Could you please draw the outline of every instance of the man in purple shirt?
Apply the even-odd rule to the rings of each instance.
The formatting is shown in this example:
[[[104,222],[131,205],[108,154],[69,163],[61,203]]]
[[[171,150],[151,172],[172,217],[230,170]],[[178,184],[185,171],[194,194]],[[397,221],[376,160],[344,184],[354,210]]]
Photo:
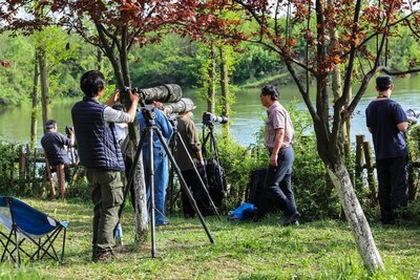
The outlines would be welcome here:
[[[278,202],[286,215],[283,225],[287,226],[294,224],[298,224],[298,219],[300,218],[300,214],[297,209],[292,188],[291,181],[292,167],[294,159],[294,152],[292,147],[292,143],[294,136],[294,129],[289,114],[285,108],[277,101],[278,97],[278,92],[276,87],[272,85],[265,85],[261,91],[260,98],[262,105],[268,108],[268,120],[266,121],[265,140],[265,144],[270,154],[269,166],[265,180],[265,186]]]
[[[388,76],[379,76],[376,80],[376,90],[379,92],[377,98],[370,103],[366,110],[366,123],[369,130],[372,134],[375,152],[378,181],[379,185],[378,192],[378,197],[381,213],[381,220],[383,224],[389,224],[393,223],[393,211],[400,206],[405,206],[408,200],[406,179],[407,177],[406,167],[408,155],[407,146],[404,133],[408,128],[408,121],[406,113],[398,103],[390,99],[393,88],[393,84],[392,79]]]

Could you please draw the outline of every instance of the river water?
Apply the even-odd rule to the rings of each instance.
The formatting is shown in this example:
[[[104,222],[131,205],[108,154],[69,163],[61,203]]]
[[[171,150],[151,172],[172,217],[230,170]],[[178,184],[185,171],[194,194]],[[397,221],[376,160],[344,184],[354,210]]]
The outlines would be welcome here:
[[[255,142],[255,134],[263,124],[262,118],[265,114],[265,108],[260,104],[259,95],[259,89],[248,89],[237,92],[236,102],[233,107],[234,114],[229,121],[231,124],[231,131],[235,139],[242,145],[246,146]],[[30,123],[31,105],[25,103],[18,107],[14,108],[0,108],[0,139],[17,143],[25,143],[29,142],[30,132]],[[399,102],[405,110],[410,109],[414,109],[420,111],[420,76],[415,78],[399,79],[395,81],[395,89],[393,93],[392,98]],[[365,126],[364,110],[370,101],[375,98],[374,82],[372,82],[367,92],[356,108],[356,112],[353,118],[352,130],[353,138],[355,134],[369,134]],[[51,105],[50,118],[56,119],[59,125],[59,130],[63,132],[65,125],[71,125],[71,118],[70,111],[72,106],[79,99],[67,100],[57,100]],[[295,86],[294,85],[280,86],[280,102],[286,106],[295,99],[299,110],[307,110]],[[206,109],[205,101],[192,91],[188,91],[185,96],[192,98],[197,107],[195,111],[195,120],[199,129],[201,129],[201,114]],[[38,145],[42,134],[42,128],[41,119],[38,122]]]

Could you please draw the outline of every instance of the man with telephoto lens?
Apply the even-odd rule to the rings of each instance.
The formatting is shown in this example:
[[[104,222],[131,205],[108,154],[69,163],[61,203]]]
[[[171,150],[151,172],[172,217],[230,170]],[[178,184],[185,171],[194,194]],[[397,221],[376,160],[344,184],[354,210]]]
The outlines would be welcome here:
[[[193,119],[193,115],[191,111],[179,113],[179,116],[177,126],[178,131],[185,143],[187,151],[184,149],[182,145],[178,144],[175,151],[174,156],[181,170],[182,175],[191,191],[194,198],[201,213],[205,216],[213,214],[213,211],[210,206],[210,202],[207,197],[205,191],[202,187],[200,181],[195,172],[194,167],[188,158],[188,154],[192,156],[193,162],[197,169],[206,186],[208,185],[206,176],[203,156],[201,150],[201,144],[198,139],[195,125]],[[183,213],[186,218],[191,218],[195,216],[195,211],[190,202],[183,188],[181,188],[181,193]],[[191,110],[195,108],[194,106]]]
[[[269,166],[265,180],[265,186],[269,192],[276,200],[285,213],[285,218],[283,222],[284,227],[298,223],[298,219],[300,218],[300,214],[297,209],[291,183],[291,177],[294,158],[294,152],[292,147],[292,143],[294,136],[294,129],[288,111],[279,103],[278,99],[279,95],[276,87],[272,85],[265,85],[261,91],[260,98],[262,105],[269,109],[267,110],[268,118],[266,122],[265,137],[265,144],[270,154]]]
[[[407,145],[404,133],[408,128],[408,119],[406,113],[396,101],[390,99],[394,86],[391,77],[387,76],[380,76],[376,78],[376,88],[378,95],[375,100],[371,101],[366,110],[366,123],[369,130],[372,134],[375,152],[378,183],[378,197],[381,215],[381,222],[384,224],[392,224],[394,221],[394,212],[398,207],[407,205],[408,199],[406,179],[407,179],[407,172],[406,168],[408,157]]]
[[[154,188],[155,212],[155,222],[156,226],[164,226],[169,223],[165,216],[165,207],[166,191],[169,180],[169,166],[168,157],[162,143],[160,141],[155,131],[153,137]],[[151,105],[147,105],[149,110],[153,110],[154,114],[154,119],[156,127],[161,131],[164,138],[168,141],[171,137],[173,132],[173,128],[165,114],[161,109],[163,104],[157,101],[153,101]],[[146,138],[142,148],[144,172],[146,179],[148,201],[150,198],[150,186],[148,182],[147,174],[149,173],[149,162],[150,158],[149,153],[149,148],[147,139]],[[138,112],[137,117],[141,131],[142,130],[146,129],[146,123],[142,113]],[[132,198],[134,195],[134,189],[131,190]]]
[[[64,199],[65,193],[65,178],[64,174],[66,166],[70,165],[71,163],[67,149],[74,146],[75,138],[73,129],[69,129],[69,137],[65,135],[58,132],[58,128],[56,120],[48,120],[45,124],[45,133],[41,140],[41,144],[44,150],[45,155],[47,159],[50,170],[48,170],[49,178],[52,172],[57,172],[58,184],[60,193],[62,198]],[[54,199],[56,195],[54,184],[51,177],[50,179],[51,187],[51,194]]]
[[[94,206],[93,229],[93,237],[92,242],[93,248],[92,261],[106,262],[113,259],[114,255],[112,248],[114,244],[114,229],[119,221],[118,212],[123,200],[123,183],[121,177],[121,173],[125,168],[121,151],[115,132],[115,123],[130,123],[134,121],[139,97],[128,90],[129,97],[132,103],[127,113],[122,111],[116,110],[111,107],[119,98],[119,91],[115,92],[105,104],[100,104],[99,99],[104,95],[106,84],[105,78],[102,73],[92,69],[81,76],[80,87],[86,97],[74,105],[71,112],[80,156],[80,164],[86,167],[86,174],[91,189],[92,199]]]

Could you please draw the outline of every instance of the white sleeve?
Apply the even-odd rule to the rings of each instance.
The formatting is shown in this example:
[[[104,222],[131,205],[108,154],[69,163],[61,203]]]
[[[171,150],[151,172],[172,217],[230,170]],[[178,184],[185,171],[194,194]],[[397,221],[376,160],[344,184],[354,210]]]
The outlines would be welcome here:
[[[128,113],[118,110],[113,109],[112,107],[106,106],[104,110],[104,119],[106,122],[113,123],[129,123],[134,121],[134,117],[133,119]]]

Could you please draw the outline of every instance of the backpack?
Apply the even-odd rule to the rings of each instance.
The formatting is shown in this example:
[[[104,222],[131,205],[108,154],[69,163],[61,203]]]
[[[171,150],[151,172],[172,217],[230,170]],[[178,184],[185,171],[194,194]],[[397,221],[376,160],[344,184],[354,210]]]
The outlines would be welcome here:
[[[236,220],[243,221],[252,218],[257,212],[257,208],[254,204],[245,202],[243,202],[239,207],[229,212],[228,217],[229,220]]]
[[[226,180],[223,168],[220,165],[215,159],[209,159],[206,164],[206,170],[208,183],[208,187],[209,193],[214,203],[218,207],[220,207],[224,198],[226,197],[227,189],[226,184]]]

